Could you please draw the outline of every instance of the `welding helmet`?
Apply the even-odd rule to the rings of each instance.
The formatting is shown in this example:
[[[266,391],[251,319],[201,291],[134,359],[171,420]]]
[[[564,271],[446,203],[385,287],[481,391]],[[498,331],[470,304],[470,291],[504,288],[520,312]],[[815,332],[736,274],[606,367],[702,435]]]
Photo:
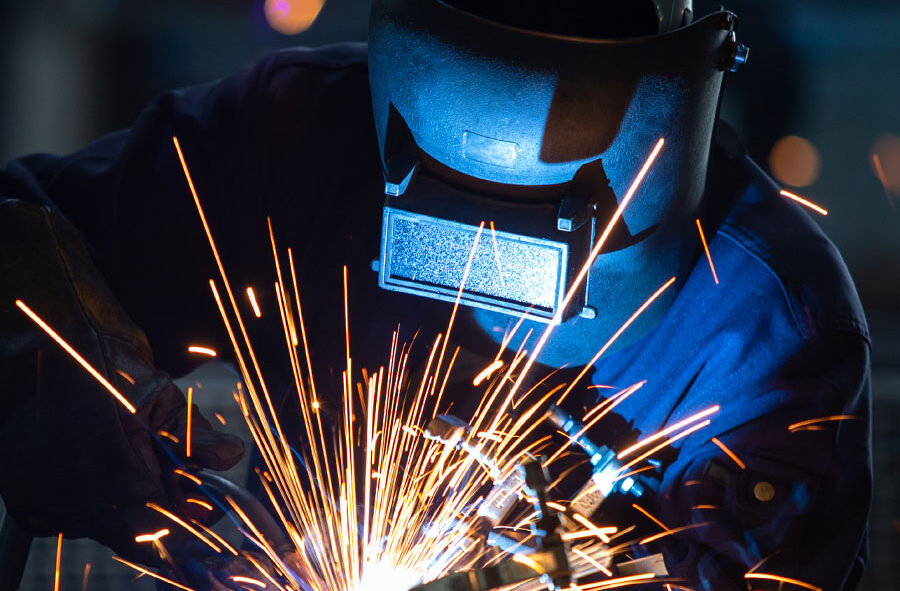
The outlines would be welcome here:
[[[604,1],[373,0],[369,34],[369,72],[375,122],[386,182],[379,273],[382,288],[453,302],[465,277],[460,302],[471,307],[480,324],[491,334],[511,316],[536,323],[556,323],[569,362],[572,339],[588,342],[608,338],[655,290],[674,275],[676,282],[630,328],[621,345],[648,331],[661,318],[697,258],[699,242],[694,221],[702,202],[712,135],[726,71],[745,59],[746,50],[735,42],[735,15],[723,10],[692,23],[691,1]],[[665,143],[584,280],[573,284],[592,247],[661,137]],[[592,14],[577,14],[586,5]],[[552,345],[544,353],[554,358]]]

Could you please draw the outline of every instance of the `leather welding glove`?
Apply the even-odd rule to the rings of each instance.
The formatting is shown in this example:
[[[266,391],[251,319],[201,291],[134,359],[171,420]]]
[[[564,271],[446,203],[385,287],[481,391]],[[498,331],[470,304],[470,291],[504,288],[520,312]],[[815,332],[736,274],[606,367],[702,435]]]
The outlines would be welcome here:
[[[24,529],[38,536],[62,533],[67,537],[91,537],[126,558],[152,564],[158,559],[150,544],[135,544],[134,536],[167,527],[172,531],[171,542],[184,530],[146,505],[152,502],[185,518],[189,509],[202,513],[207,510],[196,504],[186,503],[180,486],[186,479],[173,473],[175,458],[184,461],[187,408],[184,395],[165,373],[154,368],[148,340],[120,307],[93,263],[79,232],[55,209],[0,196],[0,409],[0,492],[9,512]],[[225,470],[241,459],[245,449],[240,438],[215,432],[195,407],[192,412],[191,466]],[[55,342],[15,303],[20,299],[88,361],[137,409],[132,413]],[[178,443],[157,434],[166,430]]]

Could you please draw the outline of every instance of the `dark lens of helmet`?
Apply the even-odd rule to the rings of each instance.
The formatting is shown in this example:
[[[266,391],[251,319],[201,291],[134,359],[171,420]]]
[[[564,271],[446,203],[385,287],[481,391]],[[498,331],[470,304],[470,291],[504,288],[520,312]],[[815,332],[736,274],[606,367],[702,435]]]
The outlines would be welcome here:
[[[658,24],[654,3],[649,0],[443,0],[445,3],[490,20],[521,28],[555,34],[602,38],[624,38],[657,34]]]

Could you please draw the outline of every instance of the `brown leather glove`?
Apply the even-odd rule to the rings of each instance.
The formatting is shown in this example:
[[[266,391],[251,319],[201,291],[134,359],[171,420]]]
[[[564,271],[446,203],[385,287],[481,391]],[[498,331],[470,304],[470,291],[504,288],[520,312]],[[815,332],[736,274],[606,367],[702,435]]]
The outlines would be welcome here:
[[[148,544],[135,544],[134,536],[167,527],[175,534],[180,528],[146,506],[150,501],[184,516],[195,505],[184,503],[180,477],[171,472],[179,459],[183,461],[187,408],[184,396],[167,374],[154,368],[147,339],[122,310],[92,262],[79,234],[63,216],[51,209],[16,200],[0,201],[0,402],[0,491],[9,511],[22,527],[34,534],[94,538],[128,559],[154,564],[157,558]],[[244,455],[242,440],[214,431],[195,407],[192,412],[191,465],[218,470],[228,469]],[[15,305],[17,298],[25,302],[121,392],[138,410],[133,415]],[[179,437],[178,445],[157,434],[161,429]]]

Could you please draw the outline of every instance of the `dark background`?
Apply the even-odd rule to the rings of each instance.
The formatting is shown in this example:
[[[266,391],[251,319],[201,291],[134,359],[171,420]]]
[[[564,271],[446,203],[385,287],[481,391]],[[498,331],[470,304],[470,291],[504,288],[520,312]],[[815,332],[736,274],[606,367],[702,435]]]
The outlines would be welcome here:
[[[863,589],[895,589],[900,579],[900,215],[895,211],[900,205],[900,3],[895,0],[733,0],[725,5],[741,17],[739,39],[751,46],[750,62],[730,80],[722,113],[748,145],[752,155],[786,187],[829,209],[829,216],[815,218],[843,252],[867,310],[873,336],[874,441],[876,472],[876,501],[872,517],[872,558]],[[0,11],[0,163],[26,152],[69,152],[103,133],[127,126],[150,99],[163,90],[214,80],[276,48],[365,39],[368,4],[365,0],[328,0],[312,27],[298,35],[279,34],[267,19],[263,0],[51,0],[36,2],[6,1]],[[42,577],[52,575],[54,547],[47,554],[37,545],[29,563],[28,588],[45,587]],[[80,588],[84,563],[75,552],[65,552],[63,588]],[[88,589],[117,588],[114,580],[100,576],[105,568],[96,565]],[[697,0],[694,11],[701,16],[719,4]],[[301,11],[309,0],[283,0],[285,6]],[[132,588],[153,588],[142,580]]]

